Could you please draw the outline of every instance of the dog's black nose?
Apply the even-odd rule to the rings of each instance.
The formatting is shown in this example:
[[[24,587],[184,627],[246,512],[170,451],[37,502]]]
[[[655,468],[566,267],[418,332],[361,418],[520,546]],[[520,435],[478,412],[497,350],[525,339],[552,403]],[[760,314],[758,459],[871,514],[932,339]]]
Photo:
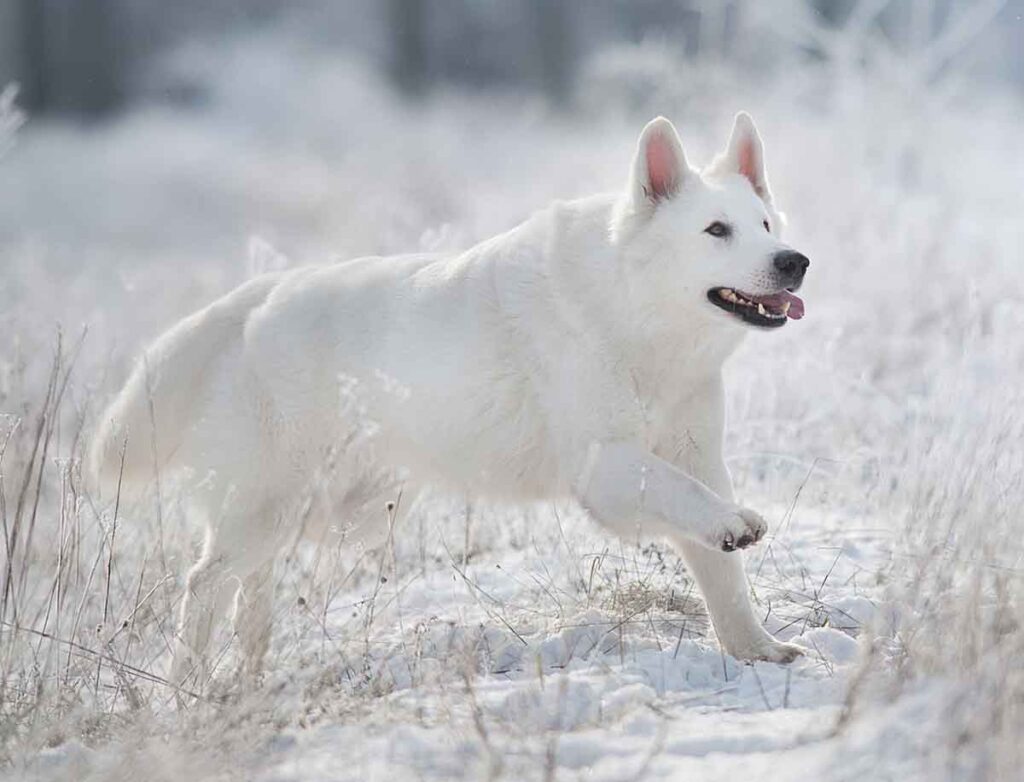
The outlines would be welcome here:
[[[799,282],[803,277],[810,263],[809,259],[803,254],[793,250],[785,250],[776,253],[773,259],[773,264],[776,269],[789,280]]]

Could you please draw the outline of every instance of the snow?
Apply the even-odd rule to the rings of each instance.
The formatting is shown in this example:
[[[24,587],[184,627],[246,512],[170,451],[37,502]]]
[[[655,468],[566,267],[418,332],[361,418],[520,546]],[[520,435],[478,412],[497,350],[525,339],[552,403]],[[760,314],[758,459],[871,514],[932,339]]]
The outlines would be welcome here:
[[[823,102],[815,85],[784,78],[770,88],[718,71],[705,92],[697,72],[662,109],[680,126],[690,160],[705,161],[724,140],[734,110],[749,109],[765,134],[771,186],[792,224],[786,238],[811,256],[806,318],[778,334],[754,335],[729,367],[729,460],[742,501],[769,519],[771,535],[745,559],[756,602],[772,632],[809,650],[793,665],[742,664],[720,652],[678,560],[665,547],[607,538],[576,509],[467,507],[463,498],[431,497],[415,510],[386,560],[350,552],[293,551],[279,572],[274,639],[265,680],[253,694],[239,690],[230,637],[207,701],[178,712],[168,688],[133,677],[143,705],[132,710],[111,667],[85,661],[76,686],[44,684],[61,705],[20,712],[3,753],[11,779],[330,780],[568,779],[833,780],[1011,778],[1014,756],[1000,740],[1020,727],[1013,670],[1021,649],[1019,571],[1020,398],[1024,369],[1019,173],[1024,157],[1019,99],[997,94],[905,105],[872,80]],[[69,343],[89,325],[46,481],[26,600],[46,607],[65,510],[79,519],[84,575],[110,533],[109,515],[61,499],[75,423],[119,383],[134,351],[176,318],[256,272],[336,256],[462,246],[505,229],[551,200],[620,186],[642,117],[614,108],[570,119],[514,97],[442,93],[418,108],[398,103],[378,77],[357,64],[280,39],[255,38],[211,54],[215,100],[191,112],[147,105],[100,129],[31,122],[0,166],[0,330],[0,412],[34,422],[59,322]],[[180,508],[170,497],[159,520],[167,539],[157,547],[155,513],[140,510],[117,526],[110,613],[119,621],[153,588],[136,626],[109,643],[144,671],[164,671],[166,634],[191,546]],[[4,680],[65,661],[66,648],[10,644]],[[83,588],[79,642],[91,647],[104,614],[99,582]],[[29,461],[25,425],[12,436],[5,482]]]

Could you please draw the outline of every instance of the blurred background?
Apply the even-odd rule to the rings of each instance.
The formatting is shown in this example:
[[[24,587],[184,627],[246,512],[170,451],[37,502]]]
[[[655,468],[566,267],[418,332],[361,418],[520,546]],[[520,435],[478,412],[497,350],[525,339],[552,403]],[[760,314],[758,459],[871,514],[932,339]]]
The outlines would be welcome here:
[[[782,68],[809,67],[826,56],[828,35],[849,22],[869,23],[896,52],[927,44],[955,14],[978,8],[980,21],[992,23],[985,35],[972,40],[948,41],[943,48],[964,47],[970,74],[1024,87],[1024,49],[1021,45],[1020,2],[921,0],[858,3],[854,0],[809,0],[766,4],[740,0],[323,0],[221,0],[162,3],[155,0],[1,0],[0,11],[0,79],[21,84],[21,104],[34,114],[96,118],[148,101],[195,107],[211,100],[210,76],[198,63],[168,68],[167,56],[186,43],[211,46],[235,36],[276,31],[301,37],[307,49],[351,57],[389,77],[391,87],[412,98],[453,84],[483,92],[499,90],[542,95],[561,110],[570,111],[596,69],[608,71],[610,51],[627,60],[629,50],[653,45],[681,56],[729,60],[771,77]]]
[[[623,180],[635,132],[652,114],[666,114],[678,124],[698,165],[722,143],[732,112],[752,110],[768,140],[771,172],[784,197],[816,177],[880,176],[869,186],[929,188],[951,169],[922,171],[920,134],[934,144],[961,120],[998,126],[1007,127],[991,110],[1017,112],[1024,91],[1023,0],[782,0],[766,3],[749,0],[216,0],[0,0],[0,84],[17,85],[15,105],[28,119],[0,171],[0,296],[24,301],[33,286],[50,291],[44,306],[4,308],[34,329],[91,324],[107,342],[135,341],[210,294],[267,265],[427,247],[456,249],[513,224],[548,201],[615,187]],[[126,294],[147,297],[129,334],[107,332],[110,304]],[[821,165],[799,172],[817,153],[856,159],[857,165]]]

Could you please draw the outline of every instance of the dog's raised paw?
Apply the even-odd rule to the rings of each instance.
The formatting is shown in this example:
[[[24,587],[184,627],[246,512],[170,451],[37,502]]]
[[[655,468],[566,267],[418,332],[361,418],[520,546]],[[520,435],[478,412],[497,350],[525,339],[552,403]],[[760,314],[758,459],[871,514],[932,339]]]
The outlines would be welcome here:
[[[745,508],[738,507],[726,520],[724,525],[726,529],[719,539],[718,546],[722,551],[730,552],[746,548],[760,541],[767,530],[767,525],[763,518],[756,512]]]

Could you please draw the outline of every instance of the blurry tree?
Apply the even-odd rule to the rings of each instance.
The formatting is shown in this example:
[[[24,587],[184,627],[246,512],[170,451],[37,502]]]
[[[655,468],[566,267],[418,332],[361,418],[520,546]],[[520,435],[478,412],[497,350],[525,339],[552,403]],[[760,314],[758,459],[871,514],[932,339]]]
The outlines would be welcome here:
[[[64,2],[58,3],[51,17],[56,26],[51,31],[51,39],[56,44],[49,50],[49,60],[54,74],[53,105],[55,109],[86,115],[104,114],[116,108],[121,102],[125,89],[122,57],[124,36],[119,28],[115,0],[76,0],[70,3]]]
[[[573,67],[576,56],[572,34],[572,23],[567,5],[563,0],[529,0],[535,31],[535,44],[541,87],[548,99],[557,107],[567,108],[571,101],[573,88]]]
[[[841,25],[853,10],[857,3],[853,0],[812,0],[811,7],[817,11],[823,22],[830,26],[835,27]]]
[[[389,71],[397,87],[407,95],[419,95],[435,82],[452,81],[483,87],[532,85],[545,93],[554,104],[564,106],[571,102],[574,68],[578,53],[574,45],[574,31],[578,20],[573,0],[508,0],[501,2],[478,0],[386,0],[389,48]]]
[[[31,113],[64,112],[86,115],[103,114],[117,107],[123,98],[124,82],[120,58],[121,48],[114,0],[75,0],[71,2],[56,0],[0,0],[0,20],[4,21],[3,46],[8,55],[0,61],[0,79],[15,79],[21,86],[21,102]]]
[[[28,0],[0,0],[0,84],[15,81],[20,85],[21,104],[35,109],[45,97],[45,84],[44,75],[38,67],[26,67],[31,63],[40,63],[43,49],[43,30],[42,26],[43,10],[41,3]]]
[[[24,123],[24,116],[16,104],[18,89],[13,85],[8,85],[0,89],[0,157],[4,156],[13,144],[15,132]]]
[[[427,66],[426,17],[425,0],[388,0],[389,21],[392,43],[392,59],[391,68],[393,79],[402,92],[410,96],[417,96],[424,92],[428,79]]]

